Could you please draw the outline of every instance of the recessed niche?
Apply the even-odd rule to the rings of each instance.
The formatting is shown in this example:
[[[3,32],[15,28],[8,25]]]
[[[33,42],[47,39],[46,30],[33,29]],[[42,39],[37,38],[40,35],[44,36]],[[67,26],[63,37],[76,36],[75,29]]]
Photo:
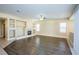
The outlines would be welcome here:
[[[10,38],[14,38],[15,36],[15,30],[10,30],[9,35],[10,33]]]
[[[10,27],[10,28],[14,28],[15,26],[15,20],[14,19],[10,19],[9,23]]]
[[[18,21],[17,19],[16,24],[16,37],[18,37],[25,36],[26,28],[26,22],[22,21]]]

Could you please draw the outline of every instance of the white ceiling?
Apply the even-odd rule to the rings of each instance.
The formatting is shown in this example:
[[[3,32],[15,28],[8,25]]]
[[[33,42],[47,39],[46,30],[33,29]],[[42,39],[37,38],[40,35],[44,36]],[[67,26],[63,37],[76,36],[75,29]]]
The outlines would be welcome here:
[[[11,4],[2,4],[4,5],[0,5],[0,12],[11,14],[17,16],[24,18],[27,18],[36,19],[40,18],[40,15],[46,16],[45,17],[50,19],[54,19],[67,18],[71,16],[74,9],[76,5],[68,4],[13,4],[15,5]],[[21,11],[18,13],[17,10]]]

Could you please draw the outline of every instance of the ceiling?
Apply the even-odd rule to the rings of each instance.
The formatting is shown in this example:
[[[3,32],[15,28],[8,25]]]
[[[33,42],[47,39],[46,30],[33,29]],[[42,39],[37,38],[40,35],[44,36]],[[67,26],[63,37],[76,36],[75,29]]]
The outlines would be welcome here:
[[[40,15],[42,15],[47,18],[50,19],[54,19],[67,18],[71,16],[73,12],[76,5],[70,4],[0,4],[0,12],[6,13],[17,16],[24,18],[38,19],[40,18]]]

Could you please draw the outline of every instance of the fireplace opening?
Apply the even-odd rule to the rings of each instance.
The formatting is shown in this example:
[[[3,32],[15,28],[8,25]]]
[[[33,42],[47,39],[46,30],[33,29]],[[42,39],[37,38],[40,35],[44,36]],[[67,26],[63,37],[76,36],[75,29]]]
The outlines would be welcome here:
[[[31,35],[32,33],[32,31],[30,29],[27,33],[27,35]]]

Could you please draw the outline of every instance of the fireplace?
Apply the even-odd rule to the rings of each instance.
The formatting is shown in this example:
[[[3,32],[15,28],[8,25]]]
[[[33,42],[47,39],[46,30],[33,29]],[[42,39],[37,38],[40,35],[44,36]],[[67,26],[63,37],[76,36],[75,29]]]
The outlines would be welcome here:
[[[27,30],[27,35],[31,35],[32,33],[32,31],[30,29],[28,32]]]

